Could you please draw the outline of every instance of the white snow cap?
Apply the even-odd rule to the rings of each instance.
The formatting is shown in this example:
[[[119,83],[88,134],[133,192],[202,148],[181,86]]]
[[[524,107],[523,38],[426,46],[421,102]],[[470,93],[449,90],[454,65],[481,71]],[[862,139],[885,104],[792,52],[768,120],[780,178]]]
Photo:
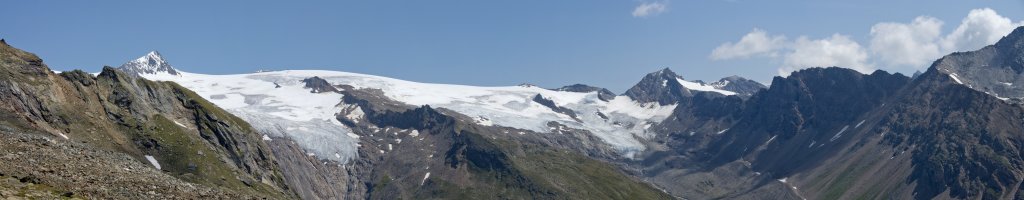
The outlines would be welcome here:
[[[151,51],[145,55],[134,60],[128,62],[117,68],[121,70],[129,73],[140,74],[163,74],[178,75],[177,70],[172,67],[162,56],[159,52],[155,51]]]

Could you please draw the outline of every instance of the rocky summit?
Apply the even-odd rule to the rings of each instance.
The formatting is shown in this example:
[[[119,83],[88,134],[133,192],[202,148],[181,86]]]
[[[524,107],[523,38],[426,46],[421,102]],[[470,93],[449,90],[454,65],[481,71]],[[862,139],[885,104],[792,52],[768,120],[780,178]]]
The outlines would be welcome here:
[[[152,51],[145,55],[122,65],[116,68],[131,75],[144,74],[157,74],[159,73],[171,75],[178,75],[177,70],[172,67],[163,57],[158,51]]]

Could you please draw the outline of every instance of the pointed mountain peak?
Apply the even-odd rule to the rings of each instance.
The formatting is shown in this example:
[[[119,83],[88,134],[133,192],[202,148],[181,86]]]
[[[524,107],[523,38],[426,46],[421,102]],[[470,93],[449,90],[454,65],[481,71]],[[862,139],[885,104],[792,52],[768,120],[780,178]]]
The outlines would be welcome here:
[[[673,71],[668,69],[670,68],[664,68],[666,69],[659,70],[656,72],[648,73],[646,77],[643,78],[646,78],[648,77],[655,78],[671,79],[679,77],[680,76],[675,73],[677,72],[671,72]]]
[[[160,58],[162,59],[162,57],[159,52],[154,50],[155,51],[149,51],[151,52],[147,53],[145,57]]]
[[[178,71],[169,64],[158,51],[151,51],[145,55],[136,59],[123,64],[118,69],[133,75],[156,74],[162,74],[179,75]]]
[[[676,74],[671,70],[669,69],[671,68],[666,67],[654,73],[665,73]]]
[[[623,94],[634,100],[644,103],[653,102],[657,102],[662,105],[674,104],[683,97],[692,95],[689,90],[683,87],[679,82],[682,78],[668,68],[665,68],[658,71],[646,74],[643,79]]]

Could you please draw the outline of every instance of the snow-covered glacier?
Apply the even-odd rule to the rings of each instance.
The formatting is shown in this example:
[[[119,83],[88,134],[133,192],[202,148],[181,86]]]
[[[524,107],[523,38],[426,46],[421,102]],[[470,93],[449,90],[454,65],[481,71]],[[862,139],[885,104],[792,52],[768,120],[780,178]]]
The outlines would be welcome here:
[[[517,128],[544,134],[558,134],[561,130],[548,127],[549,122],[556,122],[574,129],[586,130],[617,149],[623,156],[630,157],[636,153],[645,150],[645,145],[637,139],[654,136],[647,130],[654,124],[659,123],[671,114],[676,105],[640,104],[624,95],[607,101],[599,99],[597,92],[584,93],[556,91],[530,86],[484,87],[443,84],[420,83],[370,75],[333,71],[311,70],[290,70],[228,75],[209,75],[179,71],[175,74],[157,72],[140,75],[150,80],[173,81],[196,92],[212,102],[247,121],[256,128],[273,137],[286,137],[295,141],[309,152],[321,158],[345,163],[356,155],[360,138],[334,117],[343,109],[341,103],[342,94],[330,92],[322,93],[310,93],[301,80],[316,76],[328,81],[332,85],[349,85],[359,89],[366,88],[380,89],[388,98],[414,106],[428,105],[452,110],[477,119],[478,124]],[[538,94],[559,106],[575,111],[575,117],[560,113],[532,100]]]

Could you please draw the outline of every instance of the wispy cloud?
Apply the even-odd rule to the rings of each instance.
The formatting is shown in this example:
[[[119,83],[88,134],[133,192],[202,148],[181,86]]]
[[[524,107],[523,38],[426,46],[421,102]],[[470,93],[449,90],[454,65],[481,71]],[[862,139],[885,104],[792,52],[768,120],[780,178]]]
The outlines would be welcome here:
[[[781,59],[781,65],[778,69],[780,75],[786,76],[793,71],[805,68],[835,66],[850,68],[868,74],[878,66],[885,70],[921,70],[927,68],[930,63],[941,56],[952,52],[974,50],[996,42],[1015,28],[1024,25],[1024,21],[1016,23],[989,8],[973,9],[953,31],[943,36],[941,32],[944,21],[928,16],[919,16],[909,23],[888,22],[878,23],[871,27],[869,45],[866,49],[857,42],[842,34],[834,34],[830,37],[821,39],[811,39],[803,35],[794,40],[789,40],[783,35],[771,35],[761,29],[755,29],[736,42],[726,42],[714,49],[708,58],[715,60],[748,59],[753,57],[762,56],[777,60]]]
[[[665,12],[667,9],[667,4],[663,2],[643,2],[633,9],[632,16],[635,17],[642,17],[640,18],[656,15]]]

